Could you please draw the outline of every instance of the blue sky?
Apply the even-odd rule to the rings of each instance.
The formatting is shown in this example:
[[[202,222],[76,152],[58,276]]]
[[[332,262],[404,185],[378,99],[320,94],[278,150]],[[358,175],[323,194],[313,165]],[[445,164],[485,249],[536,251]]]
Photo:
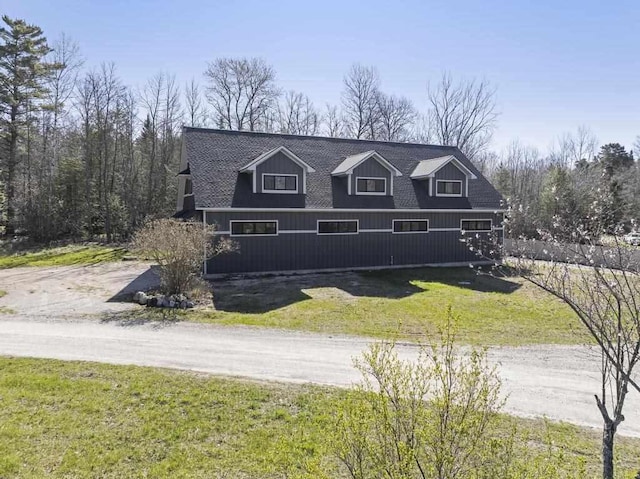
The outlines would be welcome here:
[[[640,130],[640,2],[619,0],[613,2],[564,0],[492,1],[348,1],[324,0],[320,2],[286,1],[54,0],[0,0],[0,12],[40,25],[51,40],[64,32],[79,43],[89,67],[114,61],[121,77],[128,85],[141,85],[157,71],[173,72],[181,83],[193,77],[200,81],[207,62],[219,56],[259,56],[275,66],[281,87],[306,92],[318,106],[339,101],[343,75],[354,62],[378,67],[384,91],[410,97],[419,109],[426,109],[425,91],[428,80],[435,81],[445,69],[458,78],[485,78],[497,87],[500,118],[493,145],[498,150],[514,139],[546,149],[558,135],[584,124],[593,130],[600,142],[620,142],[630,148]]]

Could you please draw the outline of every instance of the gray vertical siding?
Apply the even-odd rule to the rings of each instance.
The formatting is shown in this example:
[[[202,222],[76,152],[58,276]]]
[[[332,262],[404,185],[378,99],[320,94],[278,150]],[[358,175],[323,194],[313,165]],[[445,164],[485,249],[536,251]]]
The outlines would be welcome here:
[[[261,194],[263,190],[262,178],[262,174],[294,174],[298,176],[298,190],[301,195],[303,191],[303,171],[301,167],[285,155],[280,152],[266,160],[257,166],[255,174],[257,175],[256,192]]]
[[[240,236],[231,238],[239,245],[239,251],[208,260],[207,274],[327,269],[395,266],[475,261],[479,258],[461,241],[460,224],[461,219],[492,219],[494,225],[501,225],[501,215],[475,212],[461,213],[442,213],[416,212],[406,213],[384,212],[342,212],[334,210],[326,212],[207,212],[208,224],[216,224],[218,231],[227,236],[230,230],[230,220],[278,220],[279,235],[275,236]],[[356,218],[359,222],[360,233],[352,235],[316,235],[317,220],[335,220]],[[392,219],[429,219],[429,233],[392,234]],[[374,232],[365,230],[385,230]]]
[[[380,164],[377,160],[370,158],[354,168],[351,178],[351,188],[352,194],[356,195],[356,181],[357,177],[374,177],[385,178],[387,183],[387,196],[390,196],[391,180],[391,172]]]

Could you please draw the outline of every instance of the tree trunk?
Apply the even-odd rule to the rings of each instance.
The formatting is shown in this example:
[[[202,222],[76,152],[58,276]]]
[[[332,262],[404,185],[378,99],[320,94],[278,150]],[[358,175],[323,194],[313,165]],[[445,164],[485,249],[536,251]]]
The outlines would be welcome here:
[[[10,119],[11,117],[9,128],[10,132],[9,137],[9,149],[8,160],[6,170],[5,198],[6,204],[6,223],[5,234],[10,235],[15,234],[15,207],[14,209],[15,193],[14,185],[15,179],[15,172],[17,161],[17,145],[18,135],[16,122],[17,120],[18,106],[11,106]]]
[[[603,432],[602,452],[603,466],[603,479],[614,479],[614,441],[616,430],[616,424],[612,421],[606,419]]]

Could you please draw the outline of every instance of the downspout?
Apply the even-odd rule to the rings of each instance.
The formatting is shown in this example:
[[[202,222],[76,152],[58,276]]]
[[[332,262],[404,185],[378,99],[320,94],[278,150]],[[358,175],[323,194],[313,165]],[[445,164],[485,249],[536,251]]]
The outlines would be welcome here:
[[[203,274],[206,278],[207,272],[207,253],[206,232],[207,221],[206,219],[207,211],[203,209],[203,239],[205,239],[205,241],[203,241],[204,245],[203,252]]]

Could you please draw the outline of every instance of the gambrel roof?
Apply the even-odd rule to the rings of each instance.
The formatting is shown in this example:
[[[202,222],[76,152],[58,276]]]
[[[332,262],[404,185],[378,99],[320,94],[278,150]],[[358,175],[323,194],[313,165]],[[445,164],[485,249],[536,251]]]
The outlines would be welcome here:
[[[501,209],[503,200],[501,196],[461,151],[455,147],[362,140],[194,128],[183,128],[183,151],[190,168],[196,209],[217,208],[307,208],[320,209],[343,208],[385,209]],[[256,194],[252,192],[251,175],[243,173],[256,160],[282,147],[312,169],[306,174],[307,192],[299,195]],[[359,163],[376,153],[395,170],[393,196],[370,196],[348,195],[345,177],[339,172],[351,170]],[[427,161],[453,156],[458,164],[477,178],[469,181],[468,197],[446,198],[428,195],[428,183],[411,177],[418,167],[430,172],[431,164]]]

